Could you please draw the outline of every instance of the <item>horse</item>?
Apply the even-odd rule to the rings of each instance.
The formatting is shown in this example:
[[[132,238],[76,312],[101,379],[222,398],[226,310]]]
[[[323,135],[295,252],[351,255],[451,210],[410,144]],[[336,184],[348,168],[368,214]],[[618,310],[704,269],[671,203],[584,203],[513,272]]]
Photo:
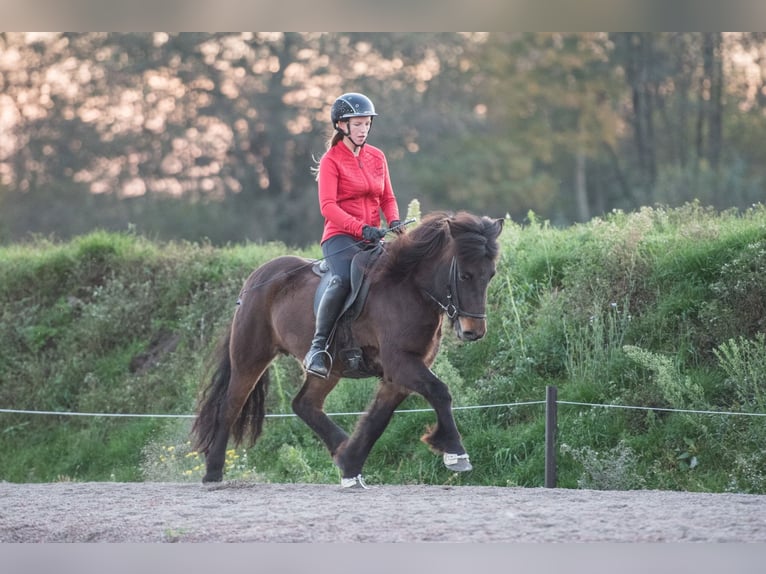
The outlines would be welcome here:
[[[350,436],[323,411],[324,400],[344,375],[344,363],[336,359],[326,380],[306,372],[302,386],[291,402],[294,413],[321,439],[341,474],[342,487],[366,488],[362,475],[363,466],[377,439],[382,435],[398,405],[413,392],[423,396],[435,412],[437,422],[420,439],[437,454],[442,454],[445,467],[458,473],[473,469],[452,413],[452,398],[447,385],[430,370],[439,350],[445,316],[460,341],[477,341],[487,333],[486,308],[488,286],[495,273],[503,221],[462,211],[457,213],[437,212],[426,215],[415,228],[389,242],[381,242],[381,254],[365,271],[368,287],[365,303],[356,317],[344,329],[361,353],[362,373],[352,379],[373,375],[379,379],[375,395]],[[212,375],[200,395],[192,433],[196,450],[204,454],[206,467],[202,483],[222,481],[227,442],[254,444],[263,431],[269,364],[281,353],[301,360],[309,349],[315,326],[312,308],[320,278],[314,270],[314,261],[289,254],[270,260],[253,271],[245,281],[233,318],[216,351]]]

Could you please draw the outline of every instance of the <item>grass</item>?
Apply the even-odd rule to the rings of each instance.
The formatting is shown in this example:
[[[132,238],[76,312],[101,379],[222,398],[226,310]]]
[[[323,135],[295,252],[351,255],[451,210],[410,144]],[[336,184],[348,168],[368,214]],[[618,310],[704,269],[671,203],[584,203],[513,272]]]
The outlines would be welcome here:
[[[561,230],[530,217],[524,226],[508,221],[501,237],[502,255],[489,294],[489,333],[482,341],[461,345],[447,332],[434,370],[449,386],[457,406],[543,401],[547,385],[557,385],[561,401],[633,405],[645,411],[566,406],[559,408],[559,486],[571,488],[649,488],[766,493],[766,473],[761,469],[766,435],[762,418],[663,412],[657,407],[766,413],[763,341],[766,305],[766,209],[758,205],[743,213],[720,213],[692,204],[675,209],[645,208],[633,213],[616,213]],[[0,407],[39,410],[191,414],[207,361],[230,317],[242,283],[253,268],[278,255],[297,252],[281,244],[213,246],[186,242],[158,243],[134,234],[95,232],[64,243],[38,238],[0,250]],[[49,417],[0,413],[0,481],[98,480],[200,480],[202,459],[190,450],[188,420]],[[418,438],[434,420],[433,412],[397,413],[372,452],[364,472],[369,482],[542,486],[544,475],[543,405],[456,411],[456,419],[476,470],[463,475],[451,474]],[[338,472],[318,439],[296,418],[269,418],[258,445],[229,451],[226,476],[259,481],[337,483]],[[301,383],[298,363],[282,357],[273,366],[268,412],[286,413]],[[328,412],[363,412],[377,385],[376,381],[342,381],[326,401]],[[357,416],[338,416],[337,422],[351,432]],[[427,407],[420,397],[411,397],[400,409]],[[319,257],[318,245],[298,254]]]

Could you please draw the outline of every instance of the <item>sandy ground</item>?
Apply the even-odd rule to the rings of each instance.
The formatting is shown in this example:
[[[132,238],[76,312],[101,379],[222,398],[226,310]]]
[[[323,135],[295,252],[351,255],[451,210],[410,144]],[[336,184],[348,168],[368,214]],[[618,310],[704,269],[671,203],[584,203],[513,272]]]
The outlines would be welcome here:
[[[0,483],[0,542],[457,542],[766,542],[766,495],[684,493],[663,491],[602,491],[534,488],[407,486],[372,486],[368,491],[343,491],[339,486],[310,484],[260,484],[248,482],[226,482],[215,485],[179,483],[72,483],[26,484]]]

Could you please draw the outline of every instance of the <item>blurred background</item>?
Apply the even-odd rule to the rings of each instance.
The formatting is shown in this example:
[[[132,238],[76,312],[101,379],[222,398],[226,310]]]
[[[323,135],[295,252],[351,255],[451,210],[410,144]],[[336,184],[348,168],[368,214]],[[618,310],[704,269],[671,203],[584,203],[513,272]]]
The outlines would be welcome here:
[[[676,206],[693,200],[717,209],[744,208],[763,200],[766,171],[766,34],[754,32],[523,33],[519,32],[191,33],[16,33],[0,33],[0,243],[20,241],[34,233],[64,239],[96,229],[133,230],[157,239],[208,240],[213,243],[278,240],[299,247],[318,242],[322,228],[312,170],[330,138],[329,106],[346,90],[370,95],[379,113],[369,141],[387,153],[401,211],[417,198],[423,211],[464,209],[523,222],[530,213],[557,226],[571,225],[611,211],[657,204]]]

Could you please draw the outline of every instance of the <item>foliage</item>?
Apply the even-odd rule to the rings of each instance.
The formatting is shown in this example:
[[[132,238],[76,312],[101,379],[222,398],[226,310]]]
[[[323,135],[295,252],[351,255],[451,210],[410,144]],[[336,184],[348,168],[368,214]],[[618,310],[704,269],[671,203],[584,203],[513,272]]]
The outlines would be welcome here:
[[[191,448],[191,441],[188,440],[190,425],[167,425],[162,434],[162,440],[155,439],[147,443],[142,450],[140,467],[142,479],[151,482],[177,481],[200,482],[204,473],[204,456]],[[248,453],[243,449],[230,448],[225,453],[224,469],[229,480],[250,480],[257,479],[262,480],[248,460]]]
[[[736,398],[736,405],[740,408],[762,412],[766,409],[766,334],[759,332],[753,340],[742,337],[725,341],[714,350],[715,355],[724,371],[728,377],[725,382]]]
[[[699,405],[700,401],[701,389],[687,377],[683,377],[674,366],[671,360],[667,357],[656,353],[652,353],[638,347],[626,345],[623,349],[628,357],[643,367],[651,371],[654,376],[654,383],[661,394],[661,398],[668,404],[677,408],[692,408]]]
[[[566,444],[561,444],[561,452],[571,456],[584,467],[582,476],[577,482],[577,487],[598,490],[630,490],[643,488],[645,481],[637,472],[636,456],[632,449],[622,440],[618,445],[604,452],[599,452],[588,446],[573,449]]]
[[[211,243],[278,240],[288,245],[309,246],[320,236],[322,223],[311,168],[325,149],[330,130],[329,109],[337,95],[353,90],[371,94],[380,115],[369,142],[387,151],[395,190],[403,205],[418,196],[426,209],[470,209],[521,220],[530,209],[559,226],[590,221],[595,215],[659,204],[677,206],[696,199],[717,209],[746,208],[763,197],[764,151],[766,37],[760,33],[683,32],[477,33],[347,33],[244,32],[222,33],[8,33],[0,34],[0,109],[4,136],[0,149],[0,242],[24,240],[30,232],[67,239],[101,228],[120,233],[130,228],[162,241],[208,238]]]
[[[766,481],[760,468],[766,436],[761,417],[677,412],[683,410],[764,414],[764,341],[763,270],[766,211],[760,204],[744,212],[719,213],[694,203],[677,208],[647,207],[634,212],[619,212],[562,230],[530,213],[523,224],[508,220],[501,237],[502,255],[489,294],[489,332],[483,340],[463,345],[446,332],[433,371],[448,384],[454,400],[456,419],[475,468],[470,474],[452,474],[418,439],[435,416],[421,396],[408,397],[371,453],[365,472],[368,482],[542,486],[544,475],[544,418],[541,404],[548,384],[559,388],[559,486],[571,488],[652,488],[765,493]],[[253,267],[280,254],[297,251],[280,243],[213,246],[208,243],[162,242],[131,233],[92,232],[63,243],[41,237],[0,248],[0,407],[17,409],[188,416],[192,412],[206,362],[229,320],[242,283]],[[200,480],[202,457],[190,451],[188,419],[76,417],[0,413],[1,481],[98,480]],[[302,481],[337,484],[339,474],[318,438],[290,412],[290,403],[302,382],[299,362],[283,356],[273,364],[265,430],[255,447],[227,452],[228,479],[282,482]],[[326,410],[350,432],[368,402],[378,382],[343,380],[327,399]],[[320,252],[315,244],[302,253],[314,257]]]

